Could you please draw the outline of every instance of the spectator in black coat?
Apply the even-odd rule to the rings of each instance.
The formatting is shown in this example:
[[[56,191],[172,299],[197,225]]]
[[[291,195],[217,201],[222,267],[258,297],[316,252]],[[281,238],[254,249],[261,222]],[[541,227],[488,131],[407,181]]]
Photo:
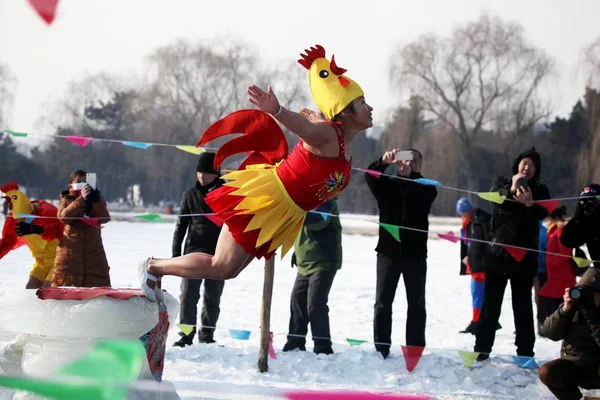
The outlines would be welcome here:
[[[209,214],[213,212],[205,202],[205,197],[208,193],[222,185],[223,181],[219,178],[220,173],[214,169],[214,153],[207,152],[200,155],[197,166],[197,181],[195,186],[185,191],[182,195],[178,219],[173,239],[172,256],[177,257],[181,255],[181,247],[187,232],[184,254],[199,252],[214,255],[217,242],[221,229],[208,216],[190,216],[190,214]],[[201,325],[198,335],[198,342],[203,343],[214,343],[213,333],[220,313],[220,300],[224,286],[224,281],[205,279],[204,283],[203,304],[201,315]],[[200,290],[203,280],[183,278],[181,284],[180,311],[180,324],[197,326],[197,304],[200,298]],[[180,340],[175,342],[173,346],[184,347],[191,344],[196,332],[196,327],[190,334],[186,336],[182,331]]]
[[[413,182],[421,177],[422,155],[419,151],[411,149],[412,155],[409,160],[395,160],[399,149],[395,149],[385,153],[382,157],[370,165],[369,169],[384,172],[390,164],[398,165],[398,179],[385,176],[377,178],[370,174],[365,174],[366,181],[378,203],[381,223],[407,227],[421,230],[400,229],[400,243],[382,226],[379,230],[379,240],[376,248],[377,256],[377,269],[376,300],[374,308],[374,340],[378,351],[386,358],[389,354],[391,342],[392,318],[392,306],[400,276],[404,277],[408,307],[406,325],[406,346],[425,346],[426,309],[425,296],[427,265],[427,244],[429,224],[428,217],[433,202],[437,195],[436,187]]]
[[[538,270],[539,221],[547,216],[547,209],[533,202],[550,198],[548,188],[539,181],[542,166],[540,154],[533,148],[520,154],[514,162],[512,180],[500,176],[494,180],[491,190],[506,196],[506,200],[501,204],[494,203],[492,222],[492,243],[489,247],[485,257],[486,274],[484,302],[478,331],[476,337],[475,351],[480,353],[478,358],[479,362],[488,358],[494,344],[496,327],[499,319],[506,286],[510,280],[513,310],[516,332],[517,355],[527,357],[533,357],[535,338],[532,298],[533,279]],[[501,245],[510,245],[533,250],[527,251],[519,262]]]
[[[581,198],[576,209],[574,216],[569,221],[563,229],[561,237],[561,243],[567,247],[576,248],[583,245],[587,245],[591,260],[600,260],[600,201],[597,196],[600,196],[600,185],[596,184],[589,184],[584,188],[580,194]],[[593,266],[600,267],[598,264]]]

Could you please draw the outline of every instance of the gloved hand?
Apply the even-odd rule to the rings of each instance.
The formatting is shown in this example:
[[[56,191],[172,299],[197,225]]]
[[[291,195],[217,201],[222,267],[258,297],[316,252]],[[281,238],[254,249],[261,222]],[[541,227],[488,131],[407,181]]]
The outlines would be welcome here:
[[[23,236],[33,234],[41,234],[45,231],[44,230],[42,226],[34,225],[24,222],[18,222],[16,228],[15,228],[17,236]]]
[[[291,260],[291,267],[297,266],[297,261],[295,251],[292,255]]]
[[[95,189],[91,189],[85,198],[86,203],[88,204],[92,204],[98,202],[100,199],[100,194],[99,190]]]

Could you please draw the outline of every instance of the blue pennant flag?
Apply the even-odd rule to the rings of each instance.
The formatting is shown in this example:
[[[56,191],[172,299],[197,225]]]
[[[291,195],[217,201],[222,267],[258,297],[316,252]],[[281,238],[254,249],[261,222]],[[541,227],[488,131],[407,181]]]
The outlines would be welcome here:
[[[516,365],[522,368],[536,369],[539,368],[539,367],[535,361],[535,359],[531,357],[517,356],[512,356],[513,360]]]
[[[250,339],[251,331],[245,330],[239,330],[229,329],[230,335],[233,339],[242,340],[246,340]]]
[[[152,146],[152,144],[148,143],[140,142],[122,141],[122,144],[127,146],[136,148],[140,149],[144,149],[144,150]]]
[[[31,223],[37,216],[29,214],[19,213],[17,216],[17,218],[24,218],[26,223]]]
[[[441,182],[434,180],[423,178],[418,178],[414,180],[414,181],[421,184],[426,185],[441,187],[443,186]]]

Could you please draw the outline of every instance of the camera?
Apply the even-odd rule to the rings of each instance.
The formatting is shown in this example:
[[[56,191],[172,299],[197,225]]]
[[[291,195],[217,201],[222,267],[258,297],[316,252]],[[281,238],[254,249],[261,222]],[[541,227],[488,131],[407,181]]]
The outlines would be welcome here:
[[[578,301],[589,291],[586,287],[577,286],[575,287],[571,287],[569,290],[569,295],[571,299],[577,302]]]

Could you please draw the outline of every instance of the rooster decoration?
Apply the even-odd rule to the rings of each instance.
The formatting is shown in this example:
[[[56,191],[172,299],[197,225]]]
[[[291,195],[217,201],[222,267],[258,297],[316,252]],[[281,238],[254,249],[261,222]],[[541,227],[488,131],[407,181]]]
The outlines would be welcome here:
[[[62,237],[64,225],[57,217],[58,211],[56,207],[49,203],[42,200],[32,201],[20,190],[17,182],[10,182],[0,187],[0,192],[5,193],[3,197],[8,204],[9,214],[6,219],[2,231],[2,236],[0,240],[0,259],[13,250],[24,245],[28,246],[35,261],[30,273],[30,277],[25,289],[37,289],[47,282],[51,281],[57,245]]]

